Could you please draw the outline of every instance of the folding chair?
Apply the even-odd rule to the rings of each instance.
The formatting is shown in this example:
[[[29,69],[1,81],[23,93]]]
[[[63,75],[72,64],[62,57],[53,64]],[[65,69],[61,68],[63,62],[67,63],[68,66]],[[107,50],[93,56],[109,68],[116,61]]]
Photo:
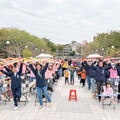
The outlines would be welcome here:
[[[25,102],[25,106],[28,101],[29,103],[28,97],[29,89],[28,84],[22,84],[22,91],[21,95],[23,96],[25,100],[23,101],[19,101],[21,102]]]
[[[112,101],[111,101],[107,104],[105,104],[105,100],[107,99],[111,99],[110,96],[105,96],[105,99],[104,97],[102,104],[104,110],[105,108],[105,106],[109,106],[112,105]],[[113,106],[113,107],[115,111],[115,103]]]
[[[3,83],[2,85],[1,83],[0,89],[1,87],[0,94],[0,100],[4,102],[5,106],[7,102],[10,102],[10,98],[8,96],[7,83]],[[3,90],[6,89],[5,91]]]
[[[33,81],[29,83],[29,98],[31,93],[33,96],[35,94],[35,90],[32,90],[36,88],[36,79],[33,80]]]

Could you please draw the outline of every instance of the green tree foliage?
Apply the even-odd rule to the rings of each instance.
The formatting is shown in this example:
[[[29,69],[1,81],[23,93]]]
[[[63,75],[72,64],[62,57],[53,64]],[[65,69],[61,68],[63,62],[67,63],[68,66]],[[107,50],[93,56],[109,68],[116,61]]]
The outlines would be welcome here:
[[[43,51],[45,52],[43,53],[49,52],[47,53],[55,52],[56,50],[56,46],[49,40],[45,38],[39,38],[33,35],[32,35],[25,31],[24,30],[20,30],[16,28],[2,28],[4,29],[0,29],[0,47],[3,51],[3,48],[8,54],[10,56],[20,57],[23,56],[23,51],[25,48],[25,46],[28,46],[30,51],[32,52],[32,55],[33,57],[39,54]],[[9,45],[5,43],[7,42],[5,41],[9,41],[10,43]]]
[[[120,56],[119,52],[120,54],[120,31],[111,31],[108,33],[103,33],[97,34],[94,38],[93,42],[88,43],[85,47],[84,45],[84,48],[81,49],[85,49],[83,51],[84,57],[85,57],[90,54],[97,53],[104,56],[112,56],[117,57],[115,56]],[[114,46],[114,48],[111,47]],[[105,49],[102,49],[103,48]]]
[[[75,56],[75,51],[72,51],[68,54],[71,56]]]
[[[82,45],[79,45],[77,48],[77,53],[81,54],[82,50]]]
[[[43,39],[46,43],[49,48],[50,48],[51,52],[56,52],[56,48],[55,44],[48,39],[44,38]]]
[[[57,50],[60,52],[60,56],[62,56],[63,55],[64,45],[58,44],[57,46]]]
[[[32,55],[31,50],[30,52],[29,48],[25,48],[23,51],[23,57],[31,57]]]

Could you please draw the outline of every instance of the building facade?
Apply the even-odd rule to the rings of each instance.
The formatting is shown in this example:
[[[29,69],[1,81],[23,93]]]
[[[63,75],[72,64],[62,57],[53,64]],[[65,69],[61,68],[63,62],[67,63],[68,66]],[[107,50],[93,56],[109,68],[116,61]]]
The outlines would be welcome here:
[[[57,48],[56,52],[56,56],[64,56],[62,57],[66,56],[66,57],[70,55],[68,54],[72,51],[75,51],[77,54],[77,49],[80,44],[80,43],[75,42],[77,41],[72,41],[71,43],[67,44],[64,45],[63,51],[59,51]]]

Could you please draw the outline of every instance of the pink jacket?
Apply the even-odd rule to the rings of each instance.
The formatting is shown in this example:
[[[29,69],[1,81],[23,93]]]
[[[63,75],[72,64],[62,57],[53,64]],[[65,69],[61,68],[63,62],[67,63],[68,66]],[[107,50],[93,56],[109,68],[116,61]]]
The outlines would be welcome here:
[[[48,78],[52,79],[53,78],[52,74],[54,74],[56,70],[59,66],[59,64],[56,66],[54,65],[52,70],[47,69],[45,73],[45,79],[49,79]]]
[[[110,72],[110,78],[118,78],[117,69],[113,70],[111,67]]]
[[[35,76],[31,69],[29,69],[30,71],[30,77],[35,77]],[[34,68],[35,68],[35,67],[34,66]]]
[[[112,95],[113,94],[113,90],[110,86],[110,88],[106,88],[105,86],[104,91],[102,94],[107,95]]]
[[[58,69],[60,65],[60,63],[59,63],[55,66],[53,67],[56,69]]]
[[[52,79],[54,77],[52,75],[55,71],[55,69],[49,70],[48,68],[45,73],[45,79],[49,79],[48,78]]]
[[[26,65],[27,64],[23,65],[22,74],[25,74],[26,69]]]

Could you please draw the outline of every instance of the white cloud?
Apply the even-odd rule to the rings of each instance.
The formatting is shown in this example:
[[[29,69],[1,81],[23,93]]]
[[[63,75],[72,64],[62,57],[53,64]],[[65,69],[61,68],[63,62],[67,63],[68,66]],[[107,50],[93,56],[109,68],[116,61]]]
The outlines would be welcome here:
[[[87,19],[81,19],[81,22],[86,25],[88,26],[92,26],[91,27],[96,25],[95,22],[91,21]]]
[[[93,6],[94,7],[99,7],[103,5],[105,0],[87,0],[87,2],[86,3]]]
[[[106,32],[109,30],[119,30],[120,26],[120,17],[119,19],[120,4],[119,0],[108,0],[110,1],[104,0],[4,0],[0,0],[0,27],[17,27],[21,29],[24,29],[32,34],[36,35],[39,37],[46,37],[56,43],[66,43],[71,41],[74,40],[81,42],[84,40],[92,41],[92,38],[99,32]]]
[[[56,3],[61,3],[65,0],[48,0],[49,2]]]

